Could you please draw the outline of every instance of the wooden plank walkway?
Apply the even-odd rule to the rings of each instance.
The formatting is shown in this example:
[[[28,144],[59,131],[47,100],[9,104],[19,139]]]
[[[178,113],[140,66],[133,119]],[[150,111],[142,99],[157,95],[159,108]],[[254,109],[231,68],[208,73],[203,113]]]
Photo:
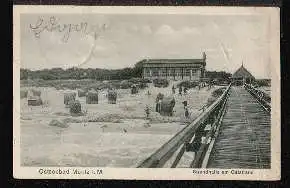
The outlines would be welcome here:
[[[227,110],[222,123],[219,134],[217,138],[208,163],[207,168],[238,168],[261,169],[270,168],[271,154],[270,150],[271,130],[270,128],[271,124],[271,115],[264,111],[258,102],[242,87],[232,87],[227,106]]]

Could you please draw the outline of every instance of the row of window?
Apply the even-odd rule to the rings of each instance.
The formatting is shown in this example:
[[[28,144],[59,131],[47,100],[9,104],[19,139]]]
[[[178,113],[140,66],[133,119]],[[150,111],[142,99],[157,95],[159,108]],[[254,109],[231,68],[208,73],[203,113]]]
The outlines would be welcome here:
[[[151,69],[146,69],[144,73],[144,76],[148,77],[152,76],[155,77],[160,76],[164,77],[169,76],[182,76],[180,75],[187,76],[191,76],[191,70],[192,70],[192,76],[200,76],[200,71],[196,70],[196,69],[188,69],[184,70],[183,75],[182,72],[180,69],[175,69],[175,71],[171,69],[167,70],[167,71],[163,69],[163,70],[158,69],[154,69],[150,70]]]

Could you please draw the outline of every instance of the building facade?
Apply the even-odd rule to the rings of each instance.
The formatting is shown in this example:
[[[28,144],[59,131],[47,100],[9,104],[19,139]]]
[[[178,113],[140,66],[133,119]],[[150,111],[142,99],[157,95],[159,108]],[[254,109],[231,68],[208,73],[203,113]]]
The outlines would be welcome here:
[[[255,79],[255,77],[245,68],[243,64],[242,64],[240,68],[233,74],[231,80],[234,85],[243,85],[245,83],[250,83],[254,81]]]
[[[203,53],[203,58],[201,59],[145,59],[140,62],[142,62],[143,70],[143,78],[148,79],[156,79],[179,80],[187,80],[200,81],[205,77],[206,55],[207,54]]]

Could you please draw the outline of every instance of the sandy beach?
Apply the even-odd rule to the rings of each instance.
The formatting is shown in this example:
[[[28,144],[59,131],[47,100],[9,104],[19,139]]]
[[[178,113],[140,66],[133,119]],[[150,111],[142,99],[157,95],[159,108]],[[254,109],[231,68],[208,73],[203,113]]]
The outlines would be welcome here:
[[[171,138],[186,125],[182,100],[188,100],[191,114],[190,121],[196,118],[201,111],[200,108],[206,103],[214,88],[190,89],[187,95],[179,96],[176,91],[175,97],[176,103],[174,110],[175,114],[171,117],[162,116],[155,111],[155,102],[156,95],[160,92],[168,96],[172,95],[171,90],[172,84],[177,84],[172,82],[168,88],[156,88],[151,85],[137,94],[131,95],[129,89],[121,89],[117,90],[118,95],[117,104],[108,104],[105,90],[99,92],[99,104],[85,104],[85,97],[77,98],[82,104],[82,110],[87,112],[85,116],[75,117],[70,116],[69,111],[63,103],[63,94],[69,90],[57,90],[53,88],[36,88],[42,91],[41,97],[45,104],[42,106],[27,106],[27,99],[21,99],[21,164],[27,166],[85,166],[116,167],[135,167]],[[49,122],[53,119],[68,122],[69,128],[64,128],[49,126]],[[149,120],[145,118],[145,108],[147,104],[150,108]],[[147,95],[149,89],[151,95]]]

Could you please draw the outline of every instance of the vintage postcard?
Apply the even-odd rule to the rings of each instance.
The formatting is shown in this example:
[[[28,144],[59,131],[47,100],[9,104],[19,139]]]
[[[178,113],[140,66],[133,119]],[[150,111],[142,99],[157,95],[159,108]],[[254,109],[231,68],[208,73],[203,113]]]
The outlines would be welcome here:
[[[72,6],[14,6],[13,35],[13,96],[13,118],[13,170],[15,178],[24,179],[124,179],[157,180],[280,180],[280,9],[271,7],[84,7]]]

